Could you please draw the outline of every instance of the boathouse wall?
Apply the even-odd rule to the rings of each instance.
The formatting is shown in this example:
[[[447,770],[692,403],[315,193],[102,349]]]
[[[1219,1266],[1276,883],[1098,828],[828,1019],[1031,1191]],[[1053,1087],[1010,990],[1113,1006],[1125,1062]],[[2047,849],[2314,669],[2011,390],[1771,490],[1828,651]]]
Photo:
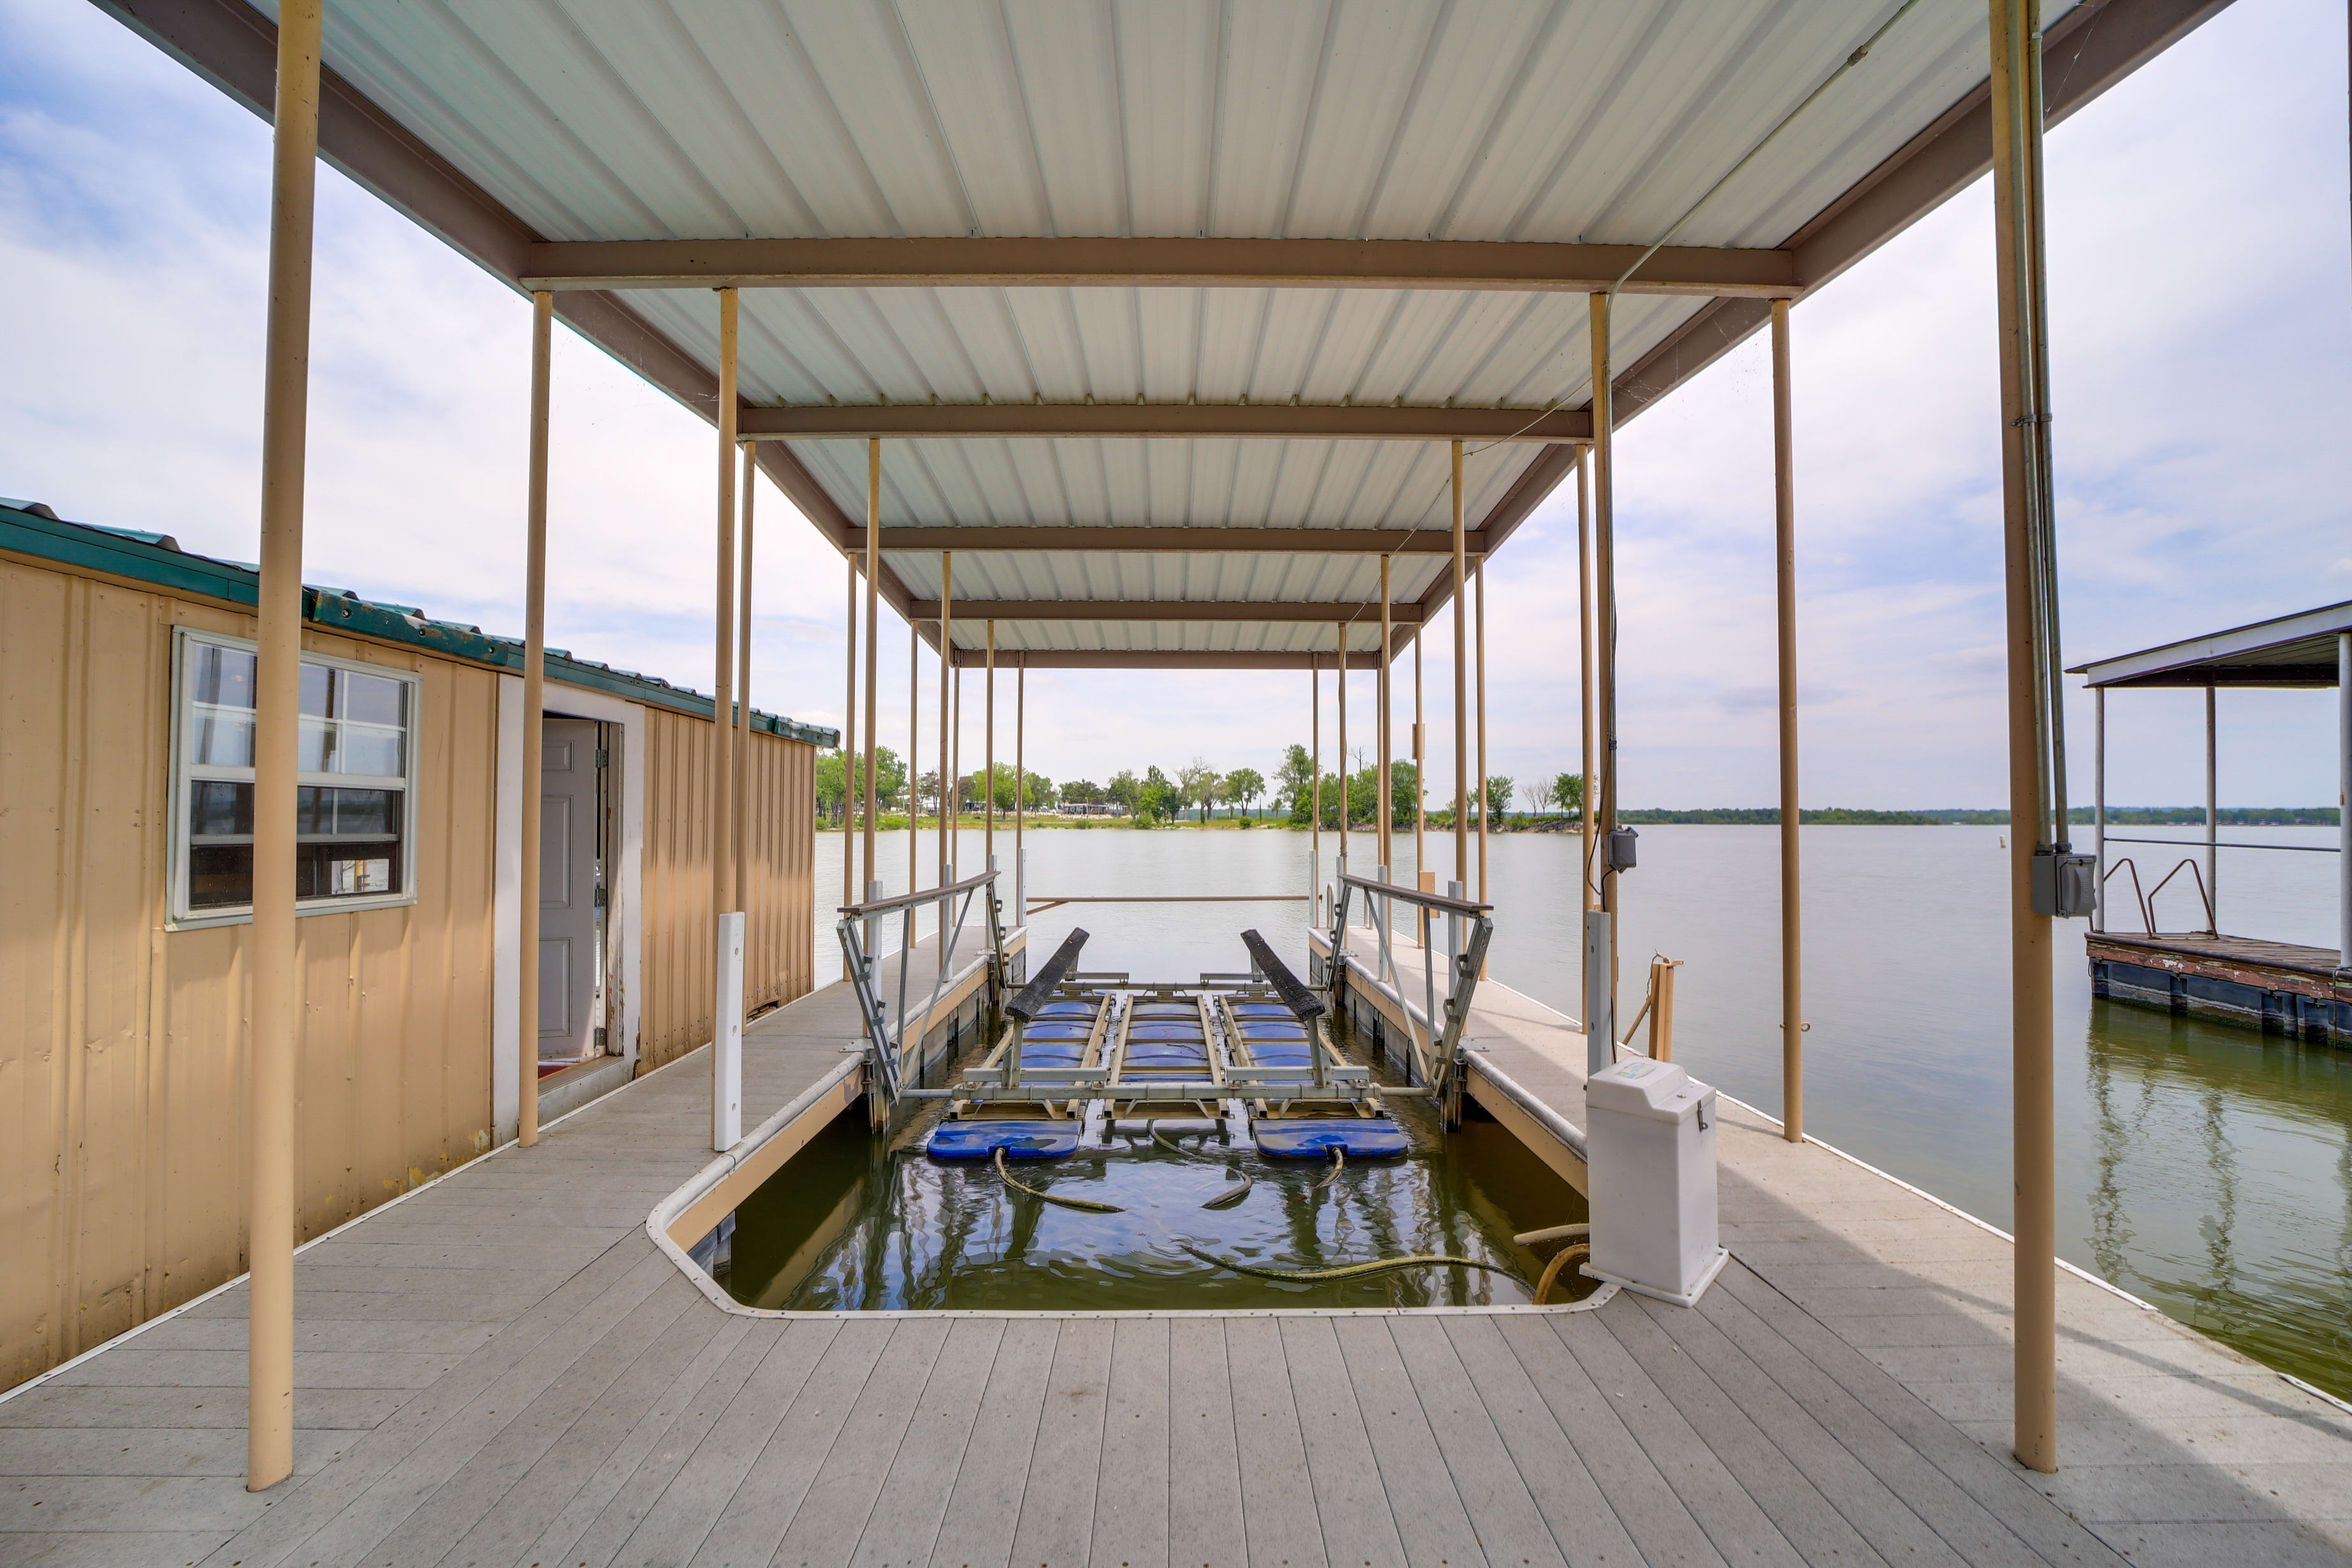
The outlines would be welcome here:
[[[248,922],[173,919],[175,642],[186,632],[253,638],[250,571],[0,507],[0,1387],[12,1386],[244,1271]],[[501,1049],[511,1058],[515,1003],[497,989],[501,685],[513,688],[514,645],[399,610],[315,591],[307,592],[304,652],[415,680],[412,899],[362,909],[304,907],[299,921],[303,1027],[297,1088],[297,1225],[311,1238],[490,1149],[504,1135],[494,1104]],[[709,1041],[712,1016],[709,865],[709,701],[690,692],[566,658],[551,660],[548,711],[564,710],[567,689],[621,698],[646,719],[645,846],[639,872],[643,961],[615,986],[641,985],[635,1040],[613,1043],[643,1073]],[[745,988],[754,1009],[798,997],[813,984],[814,771],[822,731],[755,713],[745,819],[752,901]]]

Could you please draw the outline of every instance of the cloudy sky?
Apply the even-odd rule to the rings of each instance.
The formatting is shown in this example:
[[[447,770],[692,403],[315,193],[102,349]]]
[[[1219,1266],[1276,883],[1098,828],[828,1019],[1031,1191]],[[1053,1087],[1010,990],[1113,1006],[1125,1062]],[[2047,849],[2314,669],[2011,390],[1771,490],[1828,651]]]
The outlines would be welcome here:
[[[2244,0],[2053,133],[2049,148],[2054,385],[2068,662],[2352,597],[2352,242],[2348,242],[2345,8],[2323,0]],[[1,494],[45,500],[70,520],[171,531],[187,549],[244,560],[256,554],[268,128],[82,0],[0,0]],[[1979,184],[1794,312],[1805,805],[2000,805],[2003,796],[1998,420],[1989,186]],[[321,171],[306,576],[504,631],[518,631],[529,306],[333,173]],[[1633,805],[1748,805],[1772,799],[1769,374],[1759,338],[1624,431],[1619,486],[1625,799]],[[561,331],[555,358],[551,642],[708,689],[709,427]],[[1297,676],[1056,673],[1032,678],[1032,764],[1057,779],[1191,760],[1270,772],[1283,744],[1306,737],[1307,686]],[[1511,542],[1490,600],[1492,771],[1524,776],[1575,765],[1574,499],[1563,490]],[[828,725],[842,713],[842,567],[763,482],[754,700]],[[2330,693],[2224,693],[2224,805],[2317,805],[2336,795]],[[2121,802],[2185,805],[2200,795],[2196,697],[2149,693],[2115,700],[2110,795]],[[883,735],[904,736],[907,630],[885,617]],[[2076,704],[2076,799],[2089,793],[2088,704]],[[1432,658],[1432,695],[1451,689],[1445,659]]]

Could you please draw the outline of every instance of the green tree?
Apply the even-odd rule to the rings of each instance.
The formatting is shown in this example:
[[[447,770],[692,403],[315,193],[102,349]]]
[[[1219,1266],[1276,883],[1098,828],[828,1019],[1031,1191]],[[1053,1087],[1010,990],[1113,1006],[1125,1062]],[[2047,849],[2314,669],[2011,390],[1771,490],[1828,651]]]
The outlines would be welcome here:
[[[1191,763],[1178,772],[1177,784],[1185,802],[1198,804],[1204,825],[1217,795],[1220,776],[1217,772],[1206,764],[1205,760],[1196,755]]]
[[[1507,818],[1514,787],[1514,781],[1510,776],[1490,775],[1486,782],[1486,812],[1489,819]]]
[[[1226,773],[1219,787],[1220,797],[1247,811],[1256,798],[1265,791],[1266,784],[1263,776],[1254,769],[1241,768]]]
[[[1280,808],[1286,809],[1293,822],[1304,823],[1312,813],[1314,761],[1307,747],[1295,743],[1288,747],[1275,779],[1273,788],[1274,803]]]
[[[1584,803],[1585,783],[1582,773],[1561,773],[1552,780],[1549,789],[1549,800],[1562,814],[1573,816],[1580,815]]]
[[[1143,816],[1142,801],[1145,781],[1139,780],[1131,770],[1122,769],[1112,776],[1105,791],[1109,800],[1125,807],[1131,815]],[[1149,770],[1153,777],[1160,776],[1157,768]]]
[[[1420,804],[1420,794],[1416,766],[1408,759],[1392,762],[1391,768],[1391,808],[1392,824],[1399,827],[1409,827],[1413,825]]]
[[[853,803],[862,810],[865,786],[864,757],[846,757],[838,749],[821,754],[815,768],[815,794],[820,815],[836,822],[843,821],[845,806]],[[908,775],[903,759],[887,746],[877,749],[875,766],[877,809],[900,809]]]
[[[1522,783],[1518,787],[1524,812],[1529,816],[1538,815],[1549,799],[1548,785],[1537,780],[1531,779]]]
[[[1086,780],[1074,780],[1066,783],[1060,787],[1059,797],[1063,805],[1087,805],[1099,804],[1114,798],[1103,786]]]
[[[1184,791],[1154,764],[1149,767],[1135,792],[1135,800],[1131,809],[1140,821],[1153,822],[1171,820],[1183,809],[1188,798]]]

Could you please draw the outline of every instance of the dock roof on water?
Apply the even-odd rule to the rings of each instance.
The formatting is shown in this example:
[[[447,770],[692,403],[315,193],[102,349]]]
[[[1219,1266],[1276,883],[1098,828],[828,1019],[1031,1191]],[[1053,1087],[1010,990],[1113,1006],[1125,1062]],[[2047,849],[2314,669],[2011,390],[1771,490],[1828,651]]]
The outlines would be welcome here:
[[[2334,688],[2339,682],[2338,637],[2352,630],[2352,601],[2337,604],[2071,668],[2067,673],[2085,675],[2088,688],[2191,687]]]
[[[1772,299],[1804,296],[1976,179],[1990,164],[1984,10],[1979,0],[1681,6],[1665,0],[1465,8],[1418,0],[1375,8],[1321,4],[1028,5],[572,0],[562,7],[444,7],[338,0],[326,8],[321,155],[514,287],[556,289],[561,318],[707,418],[717,401],[717,286],[743,287],[740,421],[768,474],[837,548],[863,548],[866,437],[885,437],[880,592],[936,646],[941,550],[951,549],[959,658],[996,622],[998,645],[1040,665],[1301,668],[1311,652],[1378,648],[1378,555],[1391,552],[1400,635],[1409,639],[1451,594],[1447,441],[1466,441],[1469,550],[1492,553],[1570,471],[1591,426],[1587,294],[1617,286],[1612,383],[1621,424],[1758,330]],[[2226,0],[2055,0],[2044,7],[2049,117],[2063,118],[2220,9]],[[270,111],[273,26],[247,0],[100,0],[258,113]]]

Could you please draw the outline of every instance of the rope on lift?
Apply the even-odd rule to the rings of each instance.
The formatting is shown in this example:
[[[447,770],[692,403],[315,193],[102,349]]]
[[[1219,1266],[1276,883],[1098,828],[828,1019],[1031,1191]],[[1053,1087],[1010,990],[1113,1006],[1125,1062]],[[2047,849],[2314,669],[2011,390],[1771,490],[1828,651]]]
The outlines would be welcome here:
[[[993,1162],[997,1173],[1008,1187],[1052,1205],[1081,1212],[1105,1214],[1127,1212],[1120,1206],[1097,1201],[1056,1196],[1049,1193],[1025,1185],[1012,1176],[1006,1166],[1003,1149],[1000,1145],[995,1152]]]

